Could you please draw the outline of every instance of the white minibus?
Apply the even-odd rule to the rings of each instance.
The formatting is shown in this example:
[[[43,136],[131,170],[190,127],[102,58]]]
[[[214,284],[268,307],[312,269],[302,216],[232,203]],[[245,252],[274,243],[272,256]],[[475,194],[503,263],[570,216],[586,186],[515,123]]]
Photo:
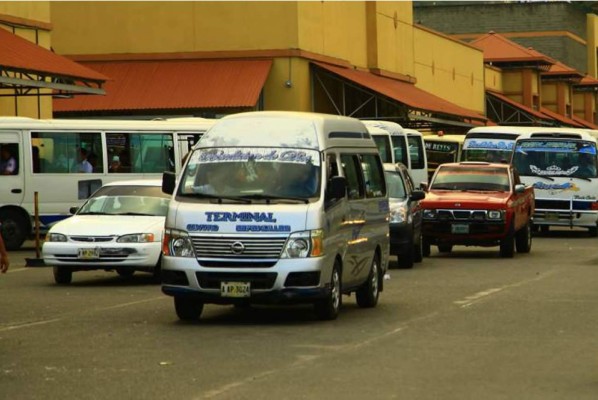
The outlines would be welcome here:
[[[179,171],[182,158],[215,121],[198,119],[192,122],[158,121],[90,120],[42,120],[19,117],[0,117],[0,146],[2,158],[0,162],[0,221],[2,225],[2,235],[8,248],[13,250],[18,248],[34,231],[34,192],[38,193],[40,232],[45,232],[53,223],[70,216],[69,209],[80,204],[105,183],[118,180],[160,177],[163,171]],[[15,168],[3,168],[9,164]]]
[[[597,147],[596,133],[589,130],[569,128],[540,128],[538,132],[522,134],[516,141],[512,161],[524,184],[533,185],[535,193],[535,213],[533,217],[534,226],[546,231],[552,226],[584,227],[588,229],[592,237],[598,235],[598,202]]]
[[[536,131],[539,127],[503,126],[485,126],[470,129],[465,136],[462,154],[460,161],[474,161],[503,162],[508,163],[511,159],[515,140],[522,134]]]
[[[352,118],[320,114],[287,112],[252,112],[228,116],[218,121],[201,139],[192,152],[179,178],[174,173],[164,173],[162,191],[173,194],[166,220],[162,268],[162,291],[174,298],[175,311],[181,320],[199,319],[205,303],[244,305],[256,303],[312,303],[317,316],[322,319],[336,319],[342,302],[342,294],[355,293],[357,304],[362,307],[376,307],[389,259],[389,203],[382,163],[376,146],[362,122]]]
[[[380,152],[383,163],[395,164],[400,162],[406,166],[413,180],[418,186],[423,183],[426,185],[428,180],[427,173],[428,168],[425,148],[422,134],[418,130],[404,128],[398,123],[388,121],[368,120],[363,121],[377,145]]]

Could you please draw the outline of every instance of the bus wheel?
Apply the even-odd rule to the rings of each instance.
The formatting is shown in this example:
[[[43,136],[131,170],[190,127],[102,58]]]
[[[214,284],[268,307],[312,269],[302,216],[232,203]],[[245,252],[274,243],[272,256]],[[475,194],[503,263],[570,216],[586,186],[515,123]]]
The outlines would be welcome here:
[[[57,266],[53,267],[53,273],[55,281],[55,283],[60,284],[70,284],[72,281],[72,270],[69,269],[64,267],[55,267]]]
[[[15,211],[11,212],[9,210],[0,211],[0,223],[2,223],[2,236],[7,250],[18,250],[26,239],[29,233],[30,233],[28,220],[21,214]]]

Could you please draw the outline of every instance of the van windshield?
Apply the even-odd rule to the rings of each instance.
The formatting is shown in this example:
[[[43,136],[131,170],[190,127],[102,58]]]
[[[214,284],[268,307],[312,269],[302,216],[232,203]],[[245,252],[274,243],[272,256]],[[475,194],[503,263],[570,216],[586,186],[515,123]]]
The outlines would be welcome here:
[[[319,197],[320,189],[320,159],[318,151],[307,149],[281,148],[254,148],[224,147],[222,148],[201,148],[194,151],[181,178],[182,180],[179,190],[179,195],[198,197],[214,198],[265,199],[297,199],[304,200]]]

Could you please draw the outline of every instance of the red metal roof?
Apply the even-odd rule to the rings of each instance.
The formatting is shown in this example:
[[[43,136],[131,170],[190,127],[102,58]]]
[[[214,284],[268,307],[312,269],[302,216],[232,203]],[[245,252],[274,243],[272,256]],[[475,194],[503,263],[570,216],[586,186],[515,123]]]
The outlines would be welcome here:
[[[318,66],[344,78],[404,104],[414,109],[439,113],[465,118],[485,121],[486,117],[471,110],[459,106],[416,87],[412,84],[380,76],[367,72],[334,66],[321,63],[313,63]]]
[[[548,57],[538,52],[526,48],[518,44],[495,32],[490,32],[487,34],[483,35],[469,43],[470,44],[484,51],[484,62],[535,62],[544,65],[552,65],[554,62]]]
[[[585,120],[581,118],[576,115],[573,115],[572,118],[574,121],[587,128],[598,130],[598,125],[595,124]]]
[[[106,96],[81,96],[71,99],[53,99],[54,111],[95,111],[208,108],[252,107],[256,105],[272,64],[272,60],[161,60],[163,61],[83,62],[86,66],[108,76],[112,79],[105,84]]]
[[[598,86],[598,80],[586,74],[581,80],[580,82],[574,84],[575,87],[580,86],[587,86],[589,87],[594,86]]]
[[[580,128],[584,126],[577,122],[572,119],[557,113],[547,108],[543,107],[540,108],[540,109],[542,113],[553,119],[558,121],[566,125]]]
[[[498,98],[502,101],[509,104],[514,107],[519,109],[540,119],[545,120],[550,120],[552,119],[538,111],[534,110],[534,109],[517,102],[502,94],[501,93],[486,89],[486,92]]]
[[[555,64],[550,67],[548,71],[540,73],[543,76],[568,76],[573,78],[577,80],[581,80],[583,78],[583,74],[576,70],[560,62],[561,61],[554,60]]]
[[[35,44],[27,40],[0,28],[0,68],[14,70],[35,72],[54,75],[64,77],[97,81],[105,81],[109,78],[98,72],[85,67],[65,57],[58,55],[53,52]]]

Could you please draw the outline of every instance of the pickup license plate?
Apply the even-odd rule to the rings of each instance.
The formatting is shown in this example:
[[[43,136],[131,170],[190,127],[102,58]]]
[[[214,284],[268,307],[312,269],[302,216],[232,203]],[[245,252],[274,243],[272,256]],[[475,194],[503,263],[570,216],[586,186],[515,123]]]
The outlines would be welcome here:
[[[99,248],[82,248],[78,249],[78,259],[88,260],[97,259],[98,259],[100,255]]]
[[[451,233],[454,234],[468,234],[469,232],[469,225],[465,224],[452,224],[451,227]]]
[[[250,297],[250,282],[221,282],[221,297]]]

